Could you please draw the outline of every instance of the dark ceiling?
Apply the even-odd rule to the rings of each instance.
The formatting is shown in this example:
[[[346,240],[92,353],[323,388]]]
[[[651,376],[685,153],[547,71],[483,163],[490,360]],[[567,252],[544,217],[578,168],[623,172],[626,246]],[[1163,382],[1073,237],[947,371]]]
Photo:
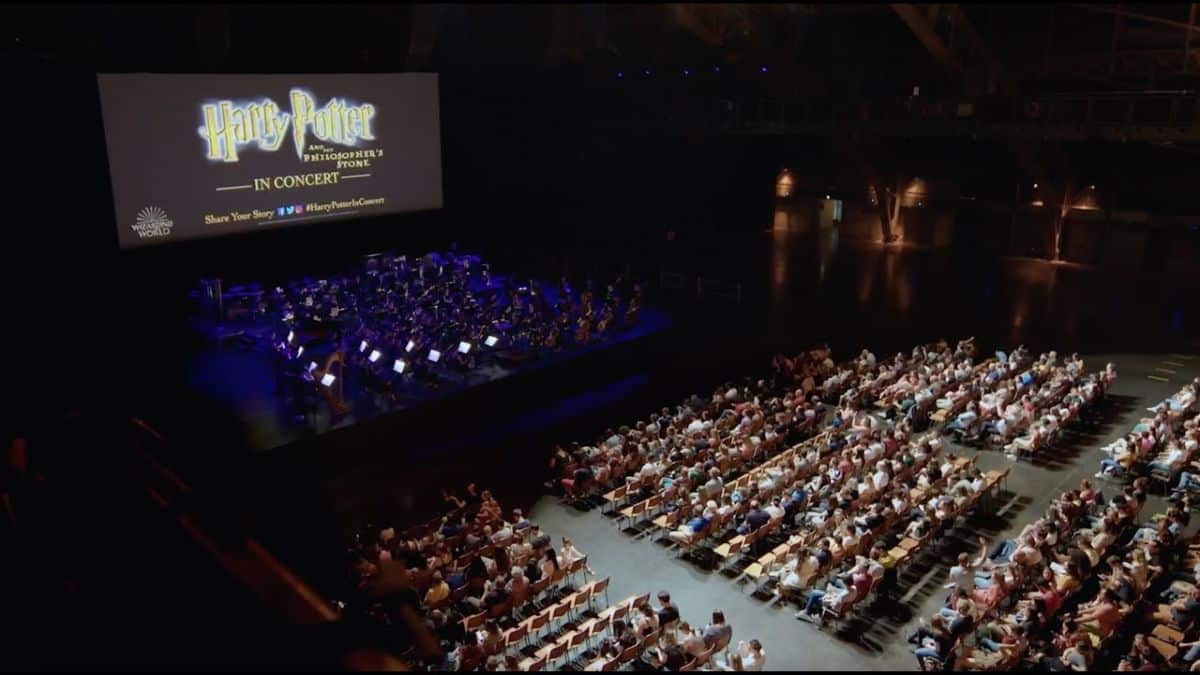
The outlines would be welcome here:
[[[441,72],[507,72],[514,78],[565,68],[607,77],[622,68],[693,69],[770,66],[777,87],[820,81],[823,89],[867,93],[898,83],[923,82],[932,90],[988,89],[989,72],[997,73],[997,91],[1098,90],[1190,87],[1196,83],[1200,60],[1189,36],[1196,34],[1194,5],[973,4],[913,5],[861,4],[482,5],[316,4],[288,5],[9,5],[0,10],[6,48],[71,67],[95,70],[291,70],[295,71],[434,70]]]

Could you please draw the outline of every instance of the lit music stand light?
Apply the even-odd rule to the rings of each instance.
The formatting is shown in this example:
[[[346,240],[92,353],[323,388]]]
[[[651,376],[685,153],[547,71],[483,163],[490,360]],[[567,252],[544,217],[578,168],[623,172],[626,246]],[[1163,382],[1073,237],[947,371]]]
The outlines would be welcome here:
[[[428,355],[428,360],[435,363],[439,362],[441,355],[441,351],[431,349]]]
[[[401,359],[395,359],[393,366],[393,371],[399,374],[403,374],[405,370],[407,365],[405,361]]]
[[[472,345],[469,343],[464,341],[460,341],[458,348],[458,352],[461,354],[468,354],[471,349]]]
[[[293,341],[294,337],[294,331],[290,330],[287,336],[287,343],[289,344]]]
[[[298,358],[302,355],[304,351],[304,347],[300,345],[296,354],[296,358]]]
[[[321,379],[321,384],[327,387],[331,386],[337,378],[332,373],[326,373]]]
[[[406,353],[407,352],[411,352],[415,347],[415,341],[414,341],[410,339],[407,344],[405,348]]]
[[[367,341],[364,340],[360,342],[360,347],[359,349],[360,353],[365,352],[366,348],[367,350],[368,345]]]
[[[485,340],[485,345],[488,347],[494,347],[498,342],[498,338],[495,336],[488,336]]]
[[[315,361],[310,363],[308,367],[307,372],[312,373],[318,366],[318,365]]]
[[[382,355],[379,350],[373,350],[368,357],[369,362],[373,363],[377,362]]]

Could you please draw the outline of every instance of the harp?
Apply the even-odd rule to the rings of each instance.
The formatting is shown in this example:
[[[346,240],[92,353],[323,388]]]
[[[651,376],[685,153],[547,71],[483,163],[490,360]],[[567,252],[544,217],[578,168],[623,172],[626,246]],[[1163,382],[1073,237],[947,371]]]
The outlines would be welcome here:
[[[318,385],[330,407],[334,418],[341,417],[350,411],[344,400],[344,358],[342,350],[338,350],[329,355],[323,368],[313,372],[318,383],[327,374],[332,374],[337,378],[332,386],[324,386]]]

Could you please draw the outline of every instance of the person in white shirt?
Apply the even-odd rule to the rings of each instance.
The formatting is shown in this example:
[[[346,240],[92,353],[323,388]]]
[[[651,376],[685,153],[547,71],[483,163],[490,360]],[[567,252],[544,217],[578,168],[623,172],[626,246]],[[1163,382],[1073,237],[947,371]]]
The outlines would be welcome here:
[[[778,520],[783,518],[785,514],[785,510],[780,506],[780,499],[777,497],[772,500],[772,504],[763,509],[771,516],[772,520]]]
[[[950,589],[962,588],[968,593],[973,593],[976,583],[976,570],[986,561],[988,551],[985,540],[980,536],[980,555],[972,562],[968,553],[963,552],[958,555],[956,564],[951,567],[948,579],[949,583],[945,584],[943,588]]]
[[[569,538],[563,536],[562,541],[562,546],[558,553],[560,567],[567,569],[578,560],[585,559],[587,556],[577,549]],[[595,572],[590,567],[585,565],[586,574],[594,576]]]
[[[873,476],[875,489],[878,491],[882,491],[890,483],[890,477],[886,470],[886,465],[882,461],[876,465],[876,471]]]
[[[738,647],[738,651],[736,655],[741,660],[741,667],[737,668],[735,663],[726,663],[721,665],[722,670],[730,671],[734,670],[751,671],[762,671],[765,664],[765,654],[759,641],[756,638],[748,643],[744,641],[740,642]]]
[[[1185,456],[1183,449],[1180,446],[1173,444],[1167,453],[1158,457],[1153,461],[1149,465],[1151,469],[1157,469],[1167,473],[1173,472],[1178,465],[1182,463]]]

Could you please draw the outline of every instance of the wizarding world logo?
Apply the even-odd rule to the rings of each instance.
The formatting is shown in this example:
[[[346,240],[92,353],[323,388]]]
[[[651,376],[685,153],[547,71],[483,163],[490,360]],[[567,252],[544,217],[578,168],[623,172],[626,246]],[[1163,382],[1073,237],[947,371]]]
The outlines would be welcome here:
[[[148,206],[138,212],[135,223],[131,227],[142,239],[168,236],[173,226],[173,221],[168,218],[164,210],[155,206]]]

